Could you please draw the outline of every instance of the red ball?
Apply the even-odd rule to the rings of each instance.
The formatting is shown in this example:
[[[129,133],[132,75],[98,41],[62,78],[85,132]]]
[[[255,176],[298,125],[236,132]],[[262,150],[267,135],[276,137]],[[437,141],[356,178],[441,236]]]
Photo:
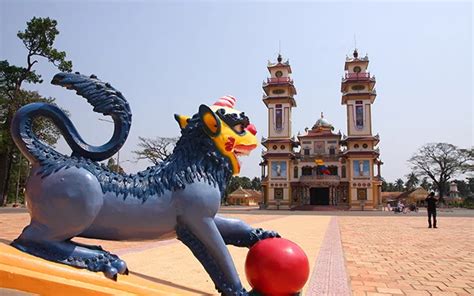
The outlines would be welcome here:
[[[293,242],[282,238],[269,238],[258,242],[248,252],[245,264],[245,270],[247,278],[252,288],[266,295],[290,295],[296,293],[302,289],[308,278],[309,274],[309,264],[307,256],[301,248]]]

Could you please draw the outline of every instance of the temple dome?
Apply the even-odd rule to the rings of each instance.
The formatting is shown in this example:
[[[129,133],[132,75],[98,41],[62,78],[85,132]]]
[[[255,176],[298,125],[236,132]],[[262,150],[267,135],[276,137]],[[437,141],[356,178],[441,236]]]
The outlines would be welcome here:
[[[324,117],[323,113],[321,111],[321,118],[317,120],[312,129],[325,129],[334,130],[334,129],[333,125],[328,122]]]

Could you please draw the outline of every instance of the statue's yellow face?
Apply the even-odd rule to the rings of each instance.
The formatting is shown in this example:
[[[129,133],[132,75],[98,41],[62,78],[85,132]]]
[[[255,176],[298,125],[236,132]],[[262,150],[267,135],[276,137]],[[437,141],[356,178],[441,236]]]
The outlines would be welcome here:
[[[257,147],[256,129],[254,125],[250,123],[249,119],[244,113],[232,108],[219,106],[213,106],[209,107],[202,104],[199,108],[199,117],[203,124],[203,127],[206,133],[213,141],[218,150],[226,157],[230,160],[232,166],[233,174],[236,175],[240,173],[240,164],[238,158],[242,156],[246,156]],[[180,116],[175,116],[181,128],[185,128],[188,117]]]

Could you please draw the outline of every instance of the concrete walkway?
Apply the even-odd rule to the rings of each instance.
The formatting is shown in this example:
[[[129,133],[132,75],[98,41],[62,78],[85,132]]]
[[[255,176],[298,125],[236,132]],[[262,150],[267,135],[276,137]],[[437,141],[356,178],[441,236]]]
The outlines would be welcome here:
[[[394,215],[389,213],[357,212],[329,214],[301,212],[277,212],[252,210],[243,212],[227,211],[222,215],[242,219],[253,226],[276,230],[284,237],[298,243],[307,254],[311,265],[311,277],[303,291],[305,295],[474,295],[474,220],[470,211],[466,215],[452,212],[440,213],[438,229],[427,229],[426,217],[419,215]],[[117,242],[82,239],[74,239],[89,244],[100,244],[105,248],[122,256],[127,262],[134,275],[153,282],[166,285],[181,291],[198,295],[216,295],[214,286],[207,274],[188,249],[177,240],[138,242]],[[14,239],[29,222],[29,215],[23,211],[0,212],[0,242],[7,243]],[[250,289],[245,278],[244,265],[247,249],[229,247],[243,284]]]
[[[333,217],[326,231],[325,237],[319,252],[316,263],[311,276],[306,294],[307,295],[350,295],[349,279],[346,272],[343,251],[340,238],[339,225],[336,217]]]

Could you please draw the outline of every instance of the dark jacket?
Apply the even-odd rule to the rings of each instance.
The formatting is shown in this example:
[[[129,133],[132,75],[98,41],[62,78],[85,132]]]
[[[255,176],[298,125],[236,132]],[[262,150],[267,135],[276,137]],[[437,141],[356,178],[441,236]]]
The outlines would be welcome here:
[[[427,203],[427,207],[428,211],[436,211],[436,204],[438,200],[435,198],[431,196],[428,196],[425,200]]]

